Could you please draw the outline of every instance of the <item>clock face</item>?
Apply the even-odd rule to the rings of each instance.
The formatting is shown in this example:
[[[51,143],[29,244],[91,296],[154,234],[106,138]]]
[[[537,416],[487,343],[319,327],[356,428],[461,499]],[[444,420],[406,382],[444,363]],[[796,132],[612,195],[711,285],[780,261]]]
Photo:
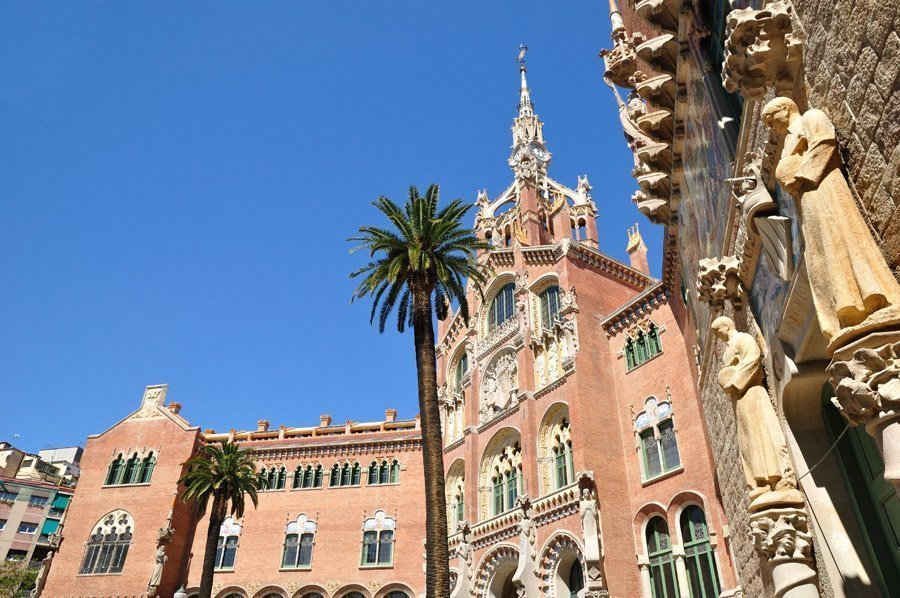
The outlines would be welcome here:
[[[513,155],[513,160],[518,161],[522,160],[521,159],[524,155],[526,151],[527,147],[525,146],[520,146],[520,147],[516,149]]]
[[[539,160],[544,161],[548,160],[548,152],[544,148],[537,144],[533,143],[530,146],[531,151]]]

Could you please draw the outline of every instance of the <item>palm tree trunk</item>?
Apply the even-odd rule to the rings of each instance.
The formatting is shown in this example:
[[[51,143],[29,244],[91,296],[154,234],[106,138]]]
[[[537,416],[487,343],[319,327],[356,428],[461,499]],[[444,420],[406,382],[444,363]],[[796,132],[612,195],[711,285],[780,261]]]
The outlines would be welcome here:
[[[211,598],[216,554],[221,525],[224,519],[226,507],[225,500],[214,493],[212,508],[210,512],[210,517],[202,565],[201,580],[198,598]]]
[[[418,381],[418,389],[422,436],[424,469],[426,522],[426,595],[430,598],[448,598],[450,591],[449,560],[446,505],[444,483],[443,453],[437,392],[436,361],[430,292],[423,289],[413,290],[413,321]]]

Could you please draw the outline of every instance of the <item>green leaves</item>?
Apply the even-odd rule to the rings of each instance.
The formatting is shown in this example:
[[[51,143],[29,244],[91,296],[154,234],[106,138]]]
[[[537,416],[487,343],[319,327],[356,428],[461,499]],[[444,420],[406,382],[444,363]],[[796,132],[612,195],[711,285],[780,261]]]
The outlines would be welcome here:
[[[221,445],[211,444],[202,446],[198,454],[185,463],[187,469],[180,481],[187,488],[182,497],[183,501],[197,504],[201,513],[205,512],[206,506],[210,497],[218,497],[223,505],[229,502],[231,515],[242,516],[245,508],[245,495],[249,495],[255,508],[258,504],[259,481],[256,474],[254,460],[250,452],[229,441],[224,441]]]
[[[468,323],[469,315],[466,293],[466,279],[479,291],[486,280],[486,271],[477,261],[478,250],[488,250],[489,244],[478,238],[472,230],[462,225],[462,218],[472,206],[457,198],[439,210],[439,186],[431,183],[422,197],[416,186],[410,186],[408,200],[402,208],[382,195],[372,204],[381,211],[393,226],[393,230],[370,226],[360,227],[358,235],[348,240],[358,243],[350,252],[367,250],[372,261],[362,268],[350,274],[350,278],[362,278],[350,301],[371,297],[373,302],[370,318],[370,324],[378,314],[379,331],[383,332],[392,311],[397,310],[397,328],[401,333],[411,321],[414,306],[412,302],[416,291],[433,294],[436,316],[443,321],[449,314],[448,303],[455,300],[459,304],[462,317]]]

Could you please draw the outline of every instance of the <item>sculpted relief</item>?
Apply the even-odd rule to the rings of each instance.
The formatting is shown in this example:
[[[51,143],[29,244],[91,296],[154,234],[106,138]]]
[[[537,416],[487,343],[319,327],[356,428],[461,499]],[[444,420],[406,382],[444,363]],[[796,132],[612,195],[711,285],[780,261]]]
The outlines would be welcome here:
[[[514,353],[505,353],[491,363],[482,379],[482,384],[480,412],[484,422],[495,414],[508,408],[513,404],[519,388],[517,359]]]

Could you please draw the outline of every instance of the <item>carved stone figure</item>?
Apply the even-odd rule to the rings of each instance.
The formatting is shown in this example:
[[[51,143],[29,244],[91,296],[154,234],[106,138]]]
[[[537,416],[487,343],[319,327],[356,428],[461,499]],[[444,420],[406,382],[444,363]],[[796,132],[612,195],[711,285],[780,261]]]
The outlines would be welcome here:
[[[581,515],[582,533],[584,545],[584,557],[586,562],[600,561],[599,525],[598,527],[598,512],[596,500],[588,488],[581,489],[581,497],[579,501],[579,508]]]
[[[460,535],[459,543],[456,548],[457,568],[458,572],[455,585],[451,593],[450,598],[469,598],[471,590],[471,582],[474,572],[472,568],[473,555],[469,535],[471,530],[467,522],[461,522],[458,527]]]
[[[749,494],[751,512],[774,504],[785,505],[803,505],[803,497],[796,488],[796,479],[789,458],[785,437],[767,392],[762,385],[764,376],[761,361],[761,351],[757,342],[751,335],[736,330],[733,321],[724,315],[714,320],[711,327],[715,335],[726,343],[718,378],[719,385],[733,401],[737,430],[737,439]]]
[[[739,275],[740,271],[740,264],[737,258],[733,256],[726,256],[720,259],[708,258],[700,259],[697,283],[697,290],[699,299],[708,304],[711,310],[715,312],[723,310],[726,301],[730,301],[738,309],[742,308],[744,292]]]
[[[165,552],[165,546],[159,546],[155,556],[154,568],[153,568],[148,586],[148,593],[150,596],[154,596],[158,587],[161,583],[163,570],[166,562],[168,558]]]
[[[781,0],[776,0],[761,10],[746,8],[734,10],[728,14],[724,47],[725,57],[722,69],[724,87],[730,92],[739,91],[746,100],[758,100],[765,96],[768,86],[774,87],[779,96],[792,93],[802,62],[802,42],[793,36],[790,4]]]
[[[507,353],[498,358],[489,368],[483,379],[482,403],[481,407],[482,415],[488,417],[511,406],[518,390],[518,368],[515,354]]]
[[[519,539],[519,559],[517,568],[512,577],[512,582],[517,587],[518,597],[537,598],[539,594],[535,573],[538,569],[535,544],[536,540],[536,525],[533,519],[530,497],[521,495],[516,501],[519,508],[519,521],[516,527]]]
[[[35,587],[31,592],[31,597],[34,598],[39,597],[44,588],[54,553],[53,551],[47,553],[47,556],[41,561],[41,565],[35,581]]]
[[[900,288],[884,260],[857,207],[845,177],[840,168],[841,162],[833,125],[826,114],[820,110],[811,109],[801,115],[796,104],[788,98],[779,97],[768,103],[762,111],[762,118],[768,127],[783,139],[783,149],[775,173],[779,183],[798,201],[805,244],[805,261],[819,325],[831,351],[852,338],[868,331],[899,321]]]

